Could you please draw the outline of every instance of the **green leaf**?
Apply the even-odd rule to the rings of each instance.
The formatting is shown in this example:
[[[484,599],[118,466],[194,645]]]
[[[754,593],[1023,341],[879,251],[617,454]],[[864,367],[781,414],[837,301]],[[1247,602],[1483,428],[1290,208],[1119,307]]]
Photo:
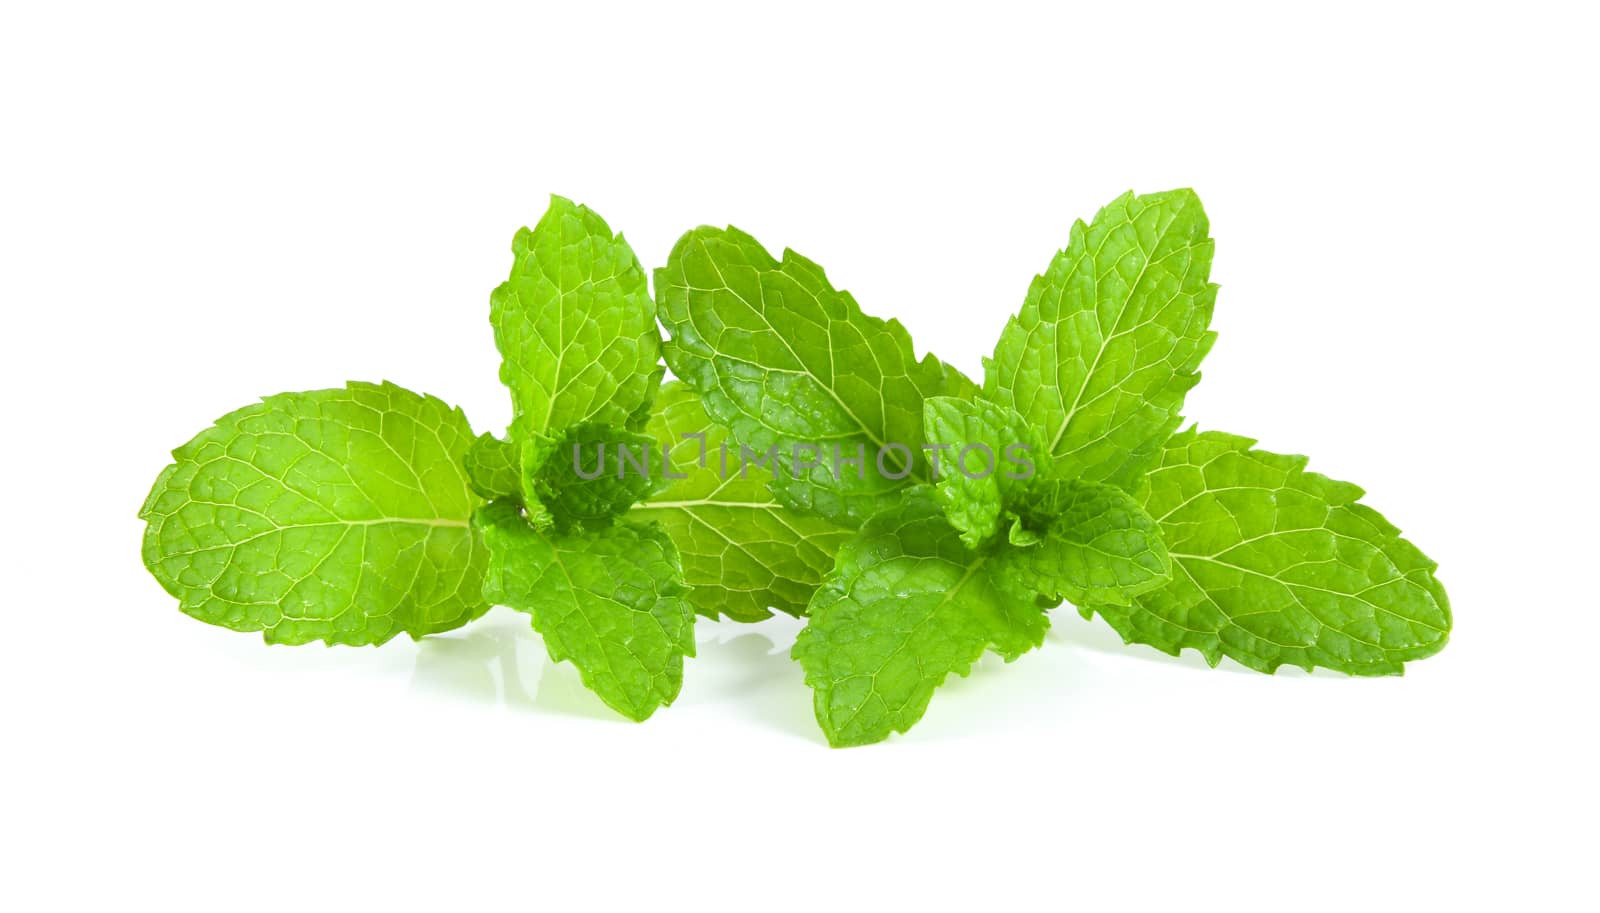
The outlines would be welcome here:
[[[514,411],[512,438],[524,440],[543,433],[552,436],[570,426],[590,421],[622,426],[642,415],[660,379],[660,340],[644,272],[627,242],[591,210],[555,195],[546,213],[533,229],[521,228],[513,240],[514,263],[509,279],[491,295],[491,318],[497,347],[502,355],[501,380],[511,389]]]
[[[1196,368],[1216,337],[1208,329],[1217,287],[1208,281],[1213,249],[1207,217],[1193,191],[1179,190],[1136,197],[1127,193],[1100,211],[1090,225],[1074,223],[1069,245],[1031,285],[1021,310],[1005,327],[992,359],[986,363],[984,394],[1019,411],[1029,423],[1041,429],[1058,477],[1108,482],[1132,491],[1140,475],[1158,460],[1162,445],[1179,425],[1184,394],[1200,380]]]
[[[923,715],[934,691],[950,673],[964,675],[988,647],[1010,660],[1041,644],[1048,624],[1034,596],[992,560],[992,554],[969,551],[962,544],[959,532],[947,522],[937,501],[925,488],[910,491],[901,502],[874,516],[840,549],[836,568],[811,601],[809,625],[800,633],[791,655],[801,663],[814,693],[814,713],[833,746],[865,745],[908,730]]]
[[[1014,411],[977,397],[971,400],[940,396],[924,400],[925,433],[929,444],[936,447],[939,461],[936,494],[953,526],[962,532],[963,541],[974,548],[996,535],[1002,513],[1008,508],[1015,509],[1036,476],[1035,459],[1042,459],[1043,449],[1036,435]]]
[[[1357,486],[1305,471],[1306,458],[1254,450],[1250,439],[1192,428],[1173,437],[1164,450],[1159,467],[1150,472],[1143,505],[1159,522],[1175,567],[1170,585],[1137,598],[1130,607],[1093,606],[1127,641],[1144,643],[1175,655],[1185,647],[1197,649],[1213,666],[1225,655],[1250,668],[1270,673],[1284,663],[1308,669],[1319,666],[1359,675],[1401,673],[1404,662],[1427,657],[1444,647],[1452,621],[1446,593],[1434,574],[1435,565],[1378,513],[1357,501],[1364,493]]]
[[[1100,603],[1127,605],[1133,597],[1157,588],[1171,579],[1171,562],[1156,521],[1147,514],[1134,497],[1111,485],[1074,480],[1041,483],[1030,488],[1031,504],[1025,510],[1024,522],[1037,520],[1038,542],[998,550],[997,561],[1021,584],[1054,601],[1065,599],[1077,605]]]
[[[775,447],[783,467],[775,490],[791,504],[853,527],[889,503],[906,487],[931,479],[923,452],[922,398],[965,390],[969,382],[931,356],[917,362],[909,334],[899,323],[866,316],[848,293],[833,289],[820,267],[790,250],[778,262],[753,238],[738,229],[702,227],[684,234],[656,276],[659,318],[672,337],[663,347],[668,366],[700,395],[711,418],[730,429],[733,441],[759,455]],[[792,472],[797,453],[804,463],[813,445],[821,448],[818,465]],[[859,469],[842,461],[862,457]]]
[[[595,528],[606,526],[661,485],[661,455],[654,437],[596,423],[585,423],[569,428],[557,443],[541,437],[523,447],[525,482],[522,496],[525,504],[538,503],[549,515],[559,531],[566,532],[579,525]],[[544,526],[536,516],[534,526]]]
[[[609,706],[630,719],[642,721],[675,699],[681,688],[684,658],[694,654],[693,612],[685,597],[677,553],[669,538],[657,527],[622,524],[563,535],[551,529],[537,530],[527,524],[514,502],[497,501],[479,511],[476,520],[492,555],[483,590],[488,600],[530,613],[533,626],[542,635],[552,661],[570,661],[579,669],[583,682]]]
[[[682,557],[685,582],[692,587],[689,598],[699,613],[715,618],[723,614],[738,621],[756,621],[769,617],[772,606],[793,615],[801,615],[824,575],[833,565],[834,553],[851,532],[825,519],[792,509],[777,500],[769,490],[770,472],[758,466],[740,466],[737,447],[727,447],[727,431],[711,421],[692,389],[675,381],[662,387],[649,430],[659,444],[671,447],[673,473],[684,476],[636,508],[637,515],[657,521],[674,541]]]
[[[485,433],[473,441],[465,456],[464,465],[470,485],[475,492],[486,499],[517,495],[521,490],[521,449],[518,444],[498,438],[494,434]]]
[[[468,523],[478,502],[461,466],[474,436],[464,414],[440,401],[390,384],[349,383],[345,388],[275,395],[227,415],[172,453],[176,462],[162,471],[139,514],[147,523],[143,541],[144,563],[186,613],[203,621],[241,631],[261,631],[268,643],[381,644],[403,631],[414,638],[460,626],[488,609],[480,590],[488,554]]]

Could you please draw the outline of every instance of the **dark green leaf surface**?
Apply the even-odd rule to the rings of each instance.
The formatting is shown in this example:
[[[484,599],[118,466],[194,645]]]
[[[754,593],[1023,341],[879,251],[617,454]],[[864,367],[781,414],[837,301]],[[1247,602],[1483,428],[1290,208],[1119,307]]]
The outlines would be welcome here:
[[[930,491],[913,489],[899,503],[872,518],[840,549],[836,567],[812,600],[809,621],[792,650],[813,690],[816,717],[833,746],[849,746],[881,741],[894,732],[904,732],[923,715],[935,689],[949,674],[966,675],[972,664],[990,647],[1009,660],[1042,643],[1048,623],[1033,594],[993,563],[989,554],[967,550]]]
[[[594,528],[606,526],[660,486],[663,469],[659,447],[652,436],[596,423],[584,423],[568,429],[558,442],[541,441],[524,448],[527,478],[524,494],[526,501],[536,501],[546,508],[558,529],[565,532],[578,525]]]
[[[1170,585],[1137,598],[1130,607],[1093,606],[1128,641],[1148,644],[1171,654],[1194,647],[1213,665],[1225,655],[1252,669],[1270,673],[1285,663],[1308,669],[1319,666],[1360,675],[1400,673],[1404,662],[1429,656],[1444,647],[1452,621],[1447,595],[1433,572],[1436,566],[1377,512],[1357,501],[1363,494],[1359,487],[1305,471],[1306,459],[1253,449],[1251,439],[1191,429],[1173,437],[1163,451],[1160,466],[1150,473],[1143,506],[1159,520],[1175,568]]]
[[[553,661],[571,661],[579,670],[585,685],[617,712],[641,722],[661,706],[672,703],[681,688],[684,658],[694,654],[693,611],[685,597],[677,553],[669,538],[659,528],[621,523],[606,528],[561,534],[550,528],[538,531],[528,524],[514,503],[499,500],[479,511],[476,521],[492,554],[483,592],[490,601],[530,613]]]
[[[737,229],[700,227],[682,236],[656,278],[659,318],[672,337],[663,347],[669,367],[699,394],[709,415],[729,429],[734,441],[760,454],[775,446],[787,467],[798,447],[822,447],[820,466],[782,474],[775,490],[790,503],[852,527],[891,502],[905,488],[930,479],[923,452],[922,398],[970,392],[970,382],[931,356],[917,362],[909,334],[899,323],[866,316],[848,293],[834,289],[819,266],[790,250],[778,262],[752,237]],[[864,467],[834,469],[835,448],[842,459],[864,454]],[[881,449],[885,456],[881,473],[874,464]]]
[[[242,631],[260,631],[270,643],[380,644],[403,632],[415,637],[459,627],[488,609],[480,590],[488,554],[468,523],[477,504],[461,465],[474,436],[464,415],[439,401],[389,384],[350,383],[342,389],[279,394],[225,416],[173,453],[176,462],[162,471],[139,514],[147,523],[142,550],[146,565],[186,613],[206,622]]]
[[[1127,193],[1100,211],[1091,224],[1074,223],[1069,244],[1032,283],[1020,312],[1007,323],[991,360],[986,364],[985,395],[1015,409],[1040,430],[1060,478],[1110,482],[1131,491],[1141,474],[1158,460],[1163,442],[1178,428],[1184,395],[1200,379],[1196,369],[1216,336],[1208,330],[1217,286],[1208,282],[1213,250],[1207,217],[1193,191],[1179,190],[1136,197]]]
[[[675,381],[662,387],[649,430],[659,444],[671,447],[673,472],[687,477],[671,481],[669,486],[636,508],[637,516],[655,520],[670,535],[682,558],[685,582],[692,586],[689,597],[698,612],[714,618],[724,614],[739,621],[756,621],[770,616],[770,607],[799,616],[833,562],[834,553],[851,532],[825,519],[796,510],[780,502],[769,490],[770,472],[760,467],[740,468],[737,447],[724,451],[728,432],[710,420],[693,390]]]

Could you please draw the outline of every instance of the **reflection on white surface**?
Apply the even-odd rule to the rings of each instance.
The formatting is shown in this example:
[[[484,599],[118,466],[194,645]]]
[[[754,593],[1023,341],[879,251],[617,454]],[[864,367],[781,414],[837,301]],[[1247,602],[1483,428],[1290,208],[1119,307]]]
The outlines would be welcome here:
[[[611,711],[585,686],[573,664],[552,662],[527,615],[501,607],[459,631],[424,638],[418,642],[411,684],[414,691],[519,711],[550,712],[566,716],[623,723],[627,720]],[[781,731],[819,739],[800,669],[787,654],[801,623],[786,617],[776,617],[756,625],[697,619],[697,655],[686,660],[684,688],[673,706],[656,711],[659,715],[690,704],[720,704],[741,718],[770,724]]]

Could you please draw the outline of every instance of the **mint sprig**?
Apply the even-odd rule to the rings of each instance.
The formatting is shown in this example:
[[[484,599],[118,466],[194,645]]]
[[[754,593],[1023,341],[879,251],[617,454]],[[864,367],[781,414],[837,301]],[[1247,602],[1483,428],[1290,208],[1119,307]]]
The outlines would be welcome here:
[[[1181,427],[1183,401],[1213,340],[1210,223],[1192,190],[1117,198],[1086,224],[1080,221],[1002,331],[980,386],[930,354],[918,359],[904,326],[868,315],[814,263],[788,250],[779,259],[738,228],[688,231],[650,282],[628,243],[589,208],[555,196],[541,221],[516,233],[512,274],[491,295],[490,318],[514,412],[505,434],[474,434],[460,410],[388,383],[276,395],[225,416],[176,451],[143,505],[145,564],[190,616],[283,643],[380,644],[403,632],[416,638],[462,626],[498,603],[529,613],[553,660],[573,662],[586,685],[621,715],[642,721],[679,694],[696,614],[756,622],[775,609],[808,618],[794,648],[830,744],[870,744],[915,725],[948,675],[964,675],[989,650],[1010,661],[1042,644],[1052,609],[1064,601],[1111,624],[1126,641],[1272,672],[1284,664],[1364,675],[1395,673],[1445,646],[1452,615],[1433,563],[1361,499],[1360,488],[1306,470],[1306,458],[1259,451],[1248,438]],[[662,358],[682,381],[662,384]]]

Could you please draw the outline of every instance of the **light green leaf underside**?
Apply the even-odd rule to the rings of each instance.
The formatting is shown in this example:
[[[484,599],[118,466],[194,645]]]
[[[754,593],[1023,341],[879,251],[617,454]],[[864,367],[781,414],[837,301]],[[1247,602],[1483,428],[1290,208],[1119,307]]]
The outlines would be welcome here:
[[[922,445],[922,401],[925,396],[969,393],[970,382],[931,356],[917,362],[909,334],[899,323],[866,316],[848,293],[834,289],[818,265],[789,250],[779,262],[752,237],[737,229],[702,227],[683,235],[656,276],[659,318],[672,337],[664,346],[668,366],[700,395],[710,416],[730,429],[733,441],[762,453],[775,445],[786,460],[797,445],[822,447],[822,465],[798,475],[781,472],[778,494],[796,505],[853,527],[891,501],[898,492],[929,477]],[[833,473],[834,447],[844,459],[865,453],[865,467]],[[886,451],[882,474],[874,466],[879,450],[889,444],[909,449]]]
[[[1037,463],[1044,458],[1036,433],[1025,425],[1014,411],[978,397],[970,400],[940,396],[924,400],[925,433],[930,445],[947,445],[940,453],[936,494],[953,526],[962,532],[963,541],[974,547],[995,536],[1003,512],[1021,501],[1030,483],[1037,478]]]
[[[905,732],[923,715],[935,689],[950,674],[964,675],[988,647],[1010,660],[1041,643],[1048,624],[1033,595],[993,565],[989,556],[966,550],[929,491],[920,487],[909,492],[902,502],[870,519],[840,550],[836,568],[812,600],[808,625],[800,634],[791,654],[805,669],[807,684],[813,688],[815,714],[831,745],[846,746],[882,741],[893,732]]]
[[[389,384],[350,383],[342,389],[279,394],[225,416],[173,453],[175,461],[160,474],[139,515],[148,523],[143,540],[144,563],[186,612],[200,620],[242,631],[260,631],[270,643],[381,644],[402,631],[414,637],[455,628],[486,611],[480,588],[488,554],[468,523],[478,499],[469,488],[461,463],[474,437],[465,416],[442,402]]]
[[[1285,663],[1308,669],[1319,666],[1359,675],[1400,673],[1404,662],[1429,656],[1444,647],[1452,621],[1447,595],[1434,574],[1435,565],[1374,510],[1359,503],[1360,487],[1305,471],[1306,458],[1251,449],[1251,439],[1190,429],[1174,437],[1164,449],[1160,465],[1150,473],[1143,506],[1159,521],[1175,567],[1170,585],[1137,598],[1131,607],[1093,606],[1124,638],[1175,654],[1185,647],[1198,649],[1213,666],[1225,655],[1252,669],[1270,673]]]
[[[660,340],[644,272],[626,241],[588,208],[554,195],[547,212],[532,230],[521,228],[513,240],[514,263],[509,279],[491,295],[491,321],[502,362],[500,377],[513,394],[513,438],[525,439],[587,421],[623,426],[642,412],[659,381]]]
[[[492,554],[483,592],[491,602],[530,613],[553,661],[572,661],[586,685],[610,707],[631,719],[642,721],[675,698],[681,689],[684,657],[694,655],[693,612],[687,601],[675,549],[664,533],[653,527],[624,524],[561,535],[552,529],[536,530],[527,524],[514,503],[499,500],[479,511],[476,521]]]
[[[737,446],[724,450],[728,432],[711,421],[694,392],[683,383],[673,382],[662,386],[648,430],[659,444],[671,446],[673,472],[685,476],[637,507],[635,515],[654,520],[670,535],[682,558],[685,582],[692,587],[689,598],[699,613],[715,618],[724,615],[739,621],[756,621],[770,616],[770,607],[800,616],[850,531],[820,517],[797,511],[779,502],[767,488],[772,474],[762,467],[745,467],[742,479]]]
[[[1126,606],[1133,597],[1160,587],[1171,579],[1171,563],[1158,526],[1134,497],[1114,486],[1074,480],[1039,483],[1029,490],[1034,500],[1028,510],[1047,520],[1039,524],[1043,531],[1036,544],[1003,548],[996,555],[1002,566],[1022,584],[1054,601],[1065,599],[1076,605],[1103,603]]]
[[[1011,406],[1039,429],[1056,464],[1055,477],[1108,482],[1132,490],[1140,474],[1157,461],[1162,445],[1179,424],[1184,393],[1199,381],[1197,367],[1216,335],[1208,331],[1216,289],[1208,280],[1213,251],[1206,215],[1193,191],[1178,190],[1136,197],[1127,193],[1100,211],[1091,224],[1074,223],[1069,244],[1032,283],[1020,312],[1007,323],[991,360],[986,364],[985,393],[997,402]]]

